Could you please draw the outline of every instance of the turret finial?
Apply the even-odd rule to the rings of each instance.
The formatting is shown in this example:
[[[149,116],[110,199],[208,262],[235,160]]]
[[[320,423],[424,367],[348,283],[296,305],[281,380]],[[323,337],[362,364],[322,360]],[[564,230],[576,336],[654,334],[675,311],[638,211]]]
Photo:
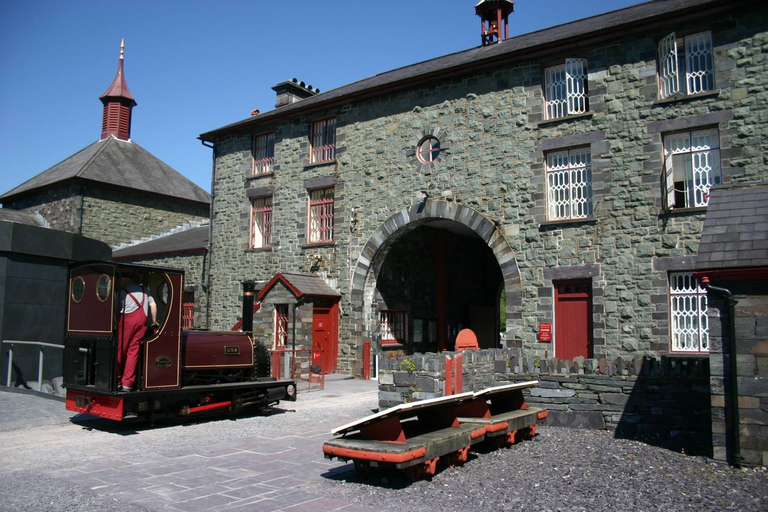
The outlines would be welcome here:
[[[121,39],[121,44],[120,55],[119,59],[122,60],[124,59],[124,39],[125,38]]]

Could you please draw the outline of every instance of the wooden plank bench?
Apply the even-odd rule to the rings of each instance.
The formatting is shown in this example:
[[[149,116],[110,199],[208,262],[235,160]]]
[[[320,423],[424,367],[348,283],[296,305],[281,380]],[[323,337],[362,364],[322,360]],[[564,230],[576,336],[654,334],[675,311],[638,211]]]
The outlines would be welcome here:
[[[525,402],[522,391],[524,388],[538,386],[538,380],[503,385],[489,388],[474,393],[475,399],[464,403],[457,406],[457,415],[461,425],[476,425],[484,427],[487,440],[499,447],[510,445],[521,439],[531,439],[535,434],[539,422],[548,416],[548,410],[537,408],[529,408]]]
[[[459,394],[403,404],[366,417],[333,430],[332,434],[339,437],[326,442],[323,446],[325,457],[331,459],[336,457],[342,460],[352,460],[357,471],[363,473],[374,467],[404,469],[411,480],[417,480],[426,475],[435,475],[437,460],[442,459],[450,466],[466,461],[469,448],[473,444],[483,441],[485,437],[485,426],[476,424],[461,425],[456,415],[457,407],[476,398],[473,392]]]

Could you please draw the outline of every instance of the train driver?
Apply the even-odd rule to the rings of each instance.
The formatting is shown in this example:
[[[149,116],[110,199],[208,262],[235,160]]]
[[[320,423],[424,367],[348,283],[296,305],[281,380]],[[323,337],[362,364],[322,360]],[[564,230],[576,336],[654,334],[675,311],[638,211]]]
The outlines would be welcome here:
[[[122,277],[119,295],[119,307],[117,361],[117,382],[119,391],[131,391],[134,386],[140,346],[139,341],[145,334],[147,326],[147,317],[151,315],[152,324],[156,327],[157,306],[147,287],[132,282],[129,277]]]

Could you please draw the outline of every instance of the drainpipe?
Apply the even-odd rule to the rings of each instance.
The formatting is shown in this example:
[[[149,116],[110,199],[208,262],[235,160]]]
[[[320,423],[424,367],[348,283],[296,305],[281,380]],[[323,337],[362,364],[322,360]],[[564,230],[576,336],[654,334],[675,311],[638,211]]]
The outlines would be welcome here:
[[[211,302],[210,298],[211,280],[212,239],[213,233],[213,221],[215,194],[214,188],[215,186],[215,169],[216,149],[214,144],[207,144],[204,140],[200,140],[203,145],[212,149],[212,161],[211,184],[209,215],[209,238],[207,250],[208,264],[208,269],[207,282],[205,291],[206,295],[206,329],[210,330]]]
[[[707,291],[724,297],[727,305],[730,365],[731,399],[732,420],[733,426],[731,436],[732,447],[731,462],[734,466],[739,466],[741,462],[740,447],[740,435],[739,428],[740,424],[738,383],[737,368],[737,356],[735,330],[735,306],[737,302],[733,297],[731,291],[725,288],[716,287],[711,285],[709,277],[705,276],[700,279],[701,284]]]

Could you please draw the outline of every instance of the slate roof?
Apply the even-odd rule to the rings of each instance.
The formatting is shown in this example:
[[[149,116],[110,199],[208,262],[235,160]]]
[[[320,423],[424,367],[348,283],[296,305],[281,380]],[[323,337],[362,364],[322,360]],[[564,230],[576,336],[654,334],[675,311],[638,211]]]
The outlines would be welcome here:
[[[712,187],[697,257],[697,269],[714,269],[756,267],[768,267],[768,183],[752,185],[737,185]]]
[[[0,202],[6,202],[21,194],[58,184],[79,180],[168,196],[184,200],[208,204],[211,200],[208,193],[134,142],[120,140],[113,137],[108,137],[90,145],[68,158],[0,196]]]
[[[322,278],[314,274],[291,272],[278,272],[261,290],[258,294],[258,299],[261,300],[278,281],[282,282],[299,298],[306,296],[337,297],[342,296],[325,283]]]
[[[222,127],[202,134],[199,138],[206,141],[214,141],[217,137],[253,126],[269,120],[343,101],[350,98],[370,94],[419,81],[439,77],[467,69],[490,65],[498,61],[519,58],[529,58],[535,52],[551,51],[553,47],[564,47],[570,44],[578,44],[586,39],[610,32],[629,33],[631,29],[637,31],[647,30],[648,24],[658,21],[666,21],[686,11],[689,18],[704,13],[708,9],[722,8],[725,4],[720,0],[656,0],[507,39],[499,43],[477,47],[379,74],[246,119]]]
[[[209,234],[209,225],[202,225],[204,226],[195,227],[179,232],[160,237],[138,244],[120,249],[113,250],[113,260],[136,258],[143,256],[147,256],[173,253],[196,252],[202,251],[208,246]]]
[[[0,221],[4,221],[13,222],[21,224],[42,227],[46,227],[42,218],[33,213],[5,208],[0,208]]]

